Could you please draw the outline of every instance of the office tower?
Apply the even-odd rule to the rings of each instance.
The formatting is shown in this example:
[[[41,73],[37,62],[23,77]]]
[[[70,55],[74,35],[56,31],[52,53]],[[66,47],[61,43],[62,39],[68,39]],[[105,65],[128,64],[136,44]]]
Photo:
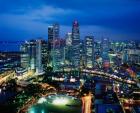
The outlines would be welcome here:
[[[21,57],[20,55],[21,59],[20,57],[21,61],[21,67],[25,69],[28,69],[29,67],[29,54],[27,53],[28,51],[28,46],[26,43],[24,45],[23,43],[20,47]]]
[[[42,65],[42,44],[40,39],[38,40],[36,40],[36,74],[41,74],[43,72]]]
[[[53,37],[54,35],[53,39],[61,38],[59,36],[59,24],[57,23],[56,22],[53,26],[53,33],[54,33]]]
[[[86,68],[93,68],[94,62],[94,55],[93,57],[94,53],[94,45],[93,36],[86,36],[85,39],[85,51],[86,55],[85,53],[86,57]]]
[[[102,38],[102,52],[108,52],[110,46],[109,42],[109,38]]]
[[[48,61],[50,66],[54,66],[56,64],[53,64],[54,62],[55,53],[56,49],[56,45],[55,44],[60,41],[56,41],[59,39],[59,24],[54,24],[48,27]]]
[[[53,45],[53,39],[54,35],[53,30],[53,26],[48,26],[48,52],[50,52],[53,46],[52,43]]]
[[[36,74],[38,75],[43,73],[42,62],[42,40],[38,39],[40,40],[33,40],[27,41],[23,44],[21,45],[20,49],[22,53],[21,56],[21,67],[22,67],[26,68],[25,67],[29,70],[30,70]]]
[[[70,32],[66,34],[66,46],[71,46],[72,44],[72,32],[71,34]]]
[[[85,52],[85,45],[84,40],[81,40],[80,43],[80,69],[86,68],[85,67],[85,63],[86,59]]]
[[[79,69],[80,67],[80,36],[79,27],[79,23],[76,21],[73,22],[72,33],[72,56],[73,56],[72,60],[72,64],[73,64],[75,69]]]
[[[53,70],[56,71],[60,70],[60,66],[61,62],[60,64],[61,60],[61,48],[60,50],[61,46],[61,43],[60,45],[61,42],[60,43],[59,30],[59,24],[53,24],[53,49],[51,51],[52,62]]]
[[[109,38],[102,38],[102,46],[101,44],[102,48],[102,55],[103,63],[103,67],[108,68],[110,64],[109,62],[109,58],[108,53],[110,45],[109,40]]]
[[[128,53],[128,49],[124,49],[122,53],[122,57],[123,63],[129,62],[128,61],[129,58]]]
[[[21,67],[26,68],[29,70],[31,70],[35,71],[36,67],[36,41],[34,40],[29,40],[31,41],[26,41],[25,43],[21,45],[20,50],[22,52],[21,57]]]
[[[101,58],[102,55],[101,48],[102,50],[101,43],[100,41],[94,41],[94,67],[101,68],[102,66],[102,56]]]
[[[51,51],[53,48],[53,43],[55,40],[55,39],[59,38],[59,24],[54,24],[50,26],[48,26],[48,51]]]
[[[71,62],[72,56],[72,33],[67,33],[66,36],[66,42],[65,40],[66,45],[64,49],[65,54],[64,52],[65,57],[64,55],[64,61],[66,65],[71,65],[72,60]]]
[[[123,53],[123,57],[124,59],[123,60],[124,62],[135,63],[139,64],[140,62],[140,50],[138,49],[125,49]]]
[[[63,69],[64,61],[64,44],[63,46],[64,43],[62,39],[59,38],[55,40],[54,44],[53,55],[52,53],[53,57],[53,70],[55,71],[59,71]]]
[[[48,54],[48,42],[46,40],[42,40],[42,49],[41,47],[42,51],[42,60],[43,70],[46,71],[47,69],[47,67],[49,63],[49,59],[47,58],[49,57]]]
[[[31,70],[34,70],[35,72],[36,66],[36,40],[31,40],[27,42],[28,46],[28,51],[30,62],[30,66],[29,66]]]

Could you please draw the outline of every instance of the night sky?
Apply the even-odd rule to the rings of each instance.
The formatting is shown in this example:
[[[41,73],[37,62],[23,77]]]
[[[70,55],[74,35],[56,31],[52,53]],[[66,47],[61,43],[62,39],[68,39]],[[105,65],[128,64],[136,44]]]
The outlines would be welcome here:
[[[71,28],[73,20],[78,20],[80,25],[80,29],[81,37],[82,38],[87,35],[94,35],[96,39],[103,37],[108,37],[113,40],[140,40],[140,0],[0,0],[0,40],[16,40],[21,41],[31,39],[39,37],[43,37],[47,40],[47,27],[52,24],[56,22],[60,24],[61,33],[61,37],[64,37],[67,32],[71,32]]]

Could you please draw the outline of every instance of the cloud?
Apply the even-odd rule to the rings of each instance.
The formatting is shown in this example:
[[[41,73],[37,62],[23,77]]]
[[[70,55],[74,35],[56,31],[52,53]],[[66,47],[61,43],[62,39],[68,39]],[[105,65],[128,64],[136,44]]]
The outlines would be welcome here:
[[[57,7],[47,6],[43,6],[39,9],[36,9],[29,12],[28,11],[28,15],[29,15],[35,19],[33,20],[41,21],[39,22],[43,21],[42,22],[52,21],[56,21],[56,19],[60,20],[57,18],[56,17],[60,15],[62,16],[60,17],[64,17],[78,13],[80,13],[78,11],[70,9],[64,9]]]
[[[105,35],[110,34],[110,35],[111,37],[122,36],[117,34],[122,34],[134,36],[139,37],[140,33],[140,14],[139,16],[140,10],[140,6],[139,8],[140,2],[137,0],[112,0],[58,0],[0,0],[0,26],[3,30],[4,27],[6,29],[1,32],[5,32],[5,37],[6,35],[7,30],[13,32],[22,32],[28,36],[34,36],[41,35],[45,36],[45,32],[47,37],[47,27],[49,24],[53,24],[55,22],[59,22],[62,27],[61,31],[62,31],[64,35],[66,31],[71,31],[71,29],[72,21],[76,19],[77,20],[79,21],[81,30],[81,35],[91,34],[97,32]],[[112,32],[113,35],[111,35]],[[36,35],[31,35],[34,34]]]
[[[17,9],[13,11],[10,13],[8,13],[0,14],[1,20],[7,21],[13,23],[13,20],[18,20],[27,21],[27,20],[31,22],[32,21],[38,21],[47,23],[48,22],[52,21],[56,21],[56,17],[62,15],[60,16],[65,18],[67,16],[79,13],[78,11],[69,9],[61,9],[63,8],[48,6],[44,5],[38,8],[32,9]],[[6,21],[5,23],[7,23]]]

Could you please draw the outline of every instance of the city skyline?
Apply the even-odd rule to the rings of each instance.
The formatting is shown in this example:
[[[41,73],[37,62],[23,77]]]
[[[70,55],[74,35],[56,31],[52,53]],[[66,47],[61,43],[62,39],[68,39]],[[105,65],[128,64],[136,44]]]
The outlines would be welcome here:
[[[140,0],[0,0],[0,112],[5,113],[140,113]]]
[[[93,0],[89,0],[83,1],[79,0],[75,0],[59,2],[55,0],[50,1],[46,0],[31,1],[24,0],[16,1],[15,3],[15,0],[11,1],[7,0],[5,1],[1,0],[0,17],[1,22],[0,23],[0,31],[1,39],[4,40],[25,40],[32,39],[38,37],[42,37],[47,40],[47,32],[48,26],[56,22],[60,24],[60,37],[63,38],[67,32],[71,32],[72,27],[72,23],[75,19],[76,20],[80,23],[80,35],[81,39],[85,39],[83,38],[88,35],[92,35],[95,36],[95,39],[99,39],[102,37],[108,37],[113,40],[139,40],[140,32],[139,30],[140,22],[139,23],[140,17],[139,15],[140,9],[139,7],[140,1],[136,0],[133,1],[129,0],[122,1],[120,0],[110,1],[112,0]]]

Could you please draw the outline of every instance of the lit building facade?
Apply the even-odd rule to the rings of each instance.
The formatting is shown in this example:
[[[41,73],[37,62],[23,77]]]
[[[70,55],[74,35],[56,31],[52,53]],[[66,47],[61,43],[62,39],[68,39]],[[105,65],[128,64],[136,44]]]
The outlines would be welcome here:
[[[42,61],[42,44],[41,40],[36,40],[36,74],[41,74],[43,72]]]
[[[21,45],[20,50],[23,54],[21,54],[21,67],[25,68],[29,70],[31,70],[37,74],[41,73],[43,72],[42,63],[42,48],[41,50],[42,46],[41,48],[42,45],[41,40],[29,40],[31,41],[26,41],[25,43]]]
[[[70,65],[72,62],[72,33],[67,33],[66,36],[66,45],[64,51],[65,52],[64,55],[65,53],[64,60],[64,61],[66,65]]]
[[[94,53],[94,37],[92,36],[86,36],[85,39],[85,51],[86,55],[85,53],[86,57],[86,63],[85,61],[86,65],[86,68],[93,68],[94,64],[94,55],[93,57]]]
[[[59,46],[60,48],[59,34],[59,24],[55,23],[57,24],[54,24],[48,27],[48,62],[50,67],[51,65],[54,69],[55,71],[56,68],[57,63],[56,65],[56,63],[60,55]]]
[[[107,68],[110,67],[109,56],[108,54],[110,45],[109,38],[102,38],[102,44],[101,42],[102,46],[101,44],[102,48],[102,57],[103,63],[103,67]]]
[[[123,62],[135,63],[139,64],[140,62],[140,50],[138,49],[124,49],[123,56]]]
[[[30,69],[35,71],[36,67],[36,40],[32,40],[27,42],[28,46],[28,52],[30,61],[29,65],[31,66],[29,66],[30,68]]]
[[[53,39],[54,35],[53,30],[53,26],[48,26],[48,51],[50,52],[53,46],[52,43],[53,45]]]
[[[41,47],[42,51],[42,60],[43,70],[46,71],[47,69],[48,63],[49,65],[49,61],[48,48],[48,42],[46,40],[42,40],[42,49]]]
[[[27,47],[29,46],[26,44],[22,44],[20,47],[20,51],[21,53],[20,58],[21,62],[20,60],[21,64],[21,67],[27,69],[29,68],[29,54],[27,53],[28,49]]]
[[[80,38],[79,23],[76,21],[73,22],[72,33],[72,57],[73,55],[72,60],[73,58],[72,63],[75,69],[79,69],[80,67]]]
[[[55,39],[60,38],[59,33],[60,27],[58,23],[55,23],[53,26],[53,37],[54,35],[53,39]]]

